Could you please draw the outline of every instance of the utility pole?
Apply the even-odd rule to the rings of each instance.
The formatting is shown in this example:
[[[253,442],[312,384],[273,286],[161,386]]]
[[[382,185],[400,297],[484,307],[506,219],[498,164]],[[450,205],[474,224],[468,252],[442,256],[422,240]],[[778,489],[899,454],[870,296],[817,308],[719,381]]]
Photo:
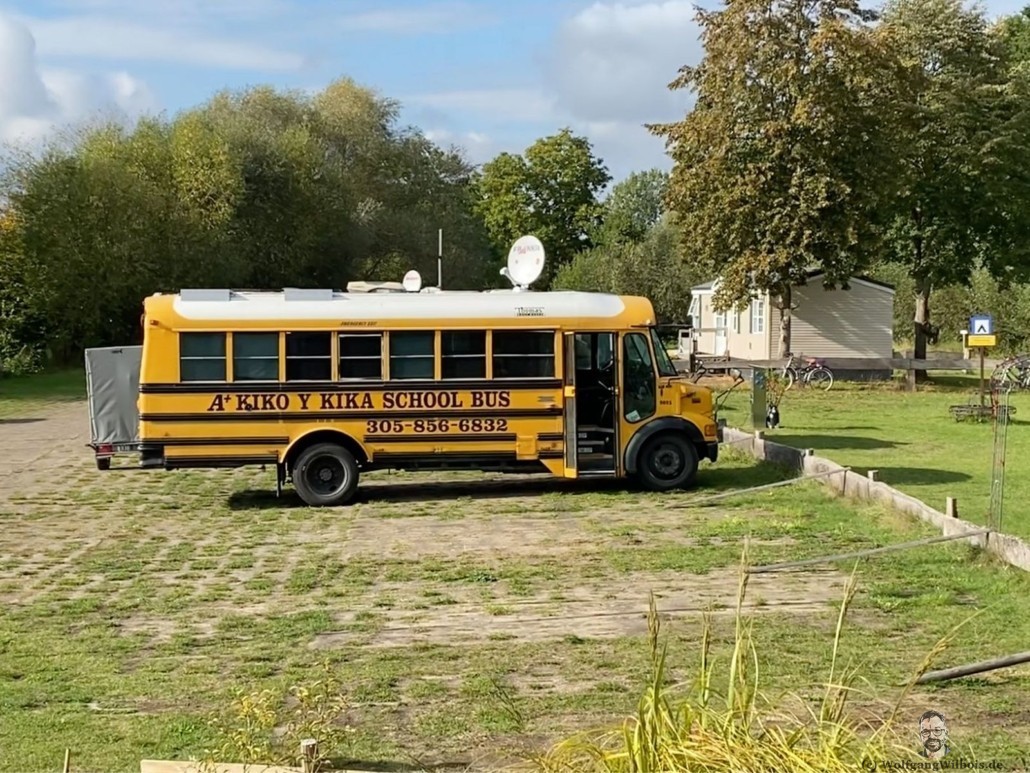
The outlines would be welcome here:
[[[438,288],[442,290],[442,263],[443,241],[443,229],[441,228],[438,232]]]

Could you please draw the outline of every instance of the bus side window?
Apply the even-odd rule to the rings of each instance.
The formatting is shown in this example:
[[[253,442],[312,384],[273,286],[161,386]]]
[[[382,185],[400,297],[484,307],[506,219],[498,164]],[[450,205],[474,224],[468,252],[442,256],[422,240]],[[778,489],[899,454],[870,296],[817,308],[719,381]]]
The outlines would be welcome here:
[[[656,409],[655,373],[647,339],[642,333],[628,333],[623,338],[624,351],[623,368],[624,390],[624,415],[627,421],[636,422],[649,417],[655,413]]]
[[[431,331],[390,332],[389,342],[390,354],[390,379],[421,379],[432,380],[435,376],[435,333]]]
[[[555,378],[555,336],[554,331],[493,331],[493,374],[495,378]]]
[[[227,373],[226,362],[226,335],[222,333],[179,333],[180,362],[180,380],[184,382],[206,381],[213,382],[225,382]]]
[[[288,332],[286,336],[286,381],[327,381],[331,379],[332,362],[331,347],[331,332]]]
[[[482,379],[486,377],[486,332],[481,330],[470,331],[442,331],[441,336],[442,356],[441,373],[443,379]]]
[[[242,333],[233,333],[233,381],[279,381],[279,333]]]
[[[382,333],[359,333],[357,334],[339,334],[339,376],[340,380],[358,379],[379,380],[383,379],[382,366]]]

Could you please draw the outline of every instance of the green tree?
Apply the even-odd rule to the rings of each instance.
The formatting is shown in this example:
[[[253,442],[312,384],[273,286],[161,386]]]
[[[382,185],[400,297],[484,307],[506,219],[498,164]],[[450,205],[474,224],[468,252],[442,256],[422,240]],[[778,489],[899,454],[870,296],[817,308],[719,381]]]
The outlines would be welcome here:
[[[1026,259],[1027,210],[1030,205],[1030,129],[1025,90],[1011,80],[1003,46],[990,29],[981,11],[966,9],[960,0],[893,0],[887,5],[878,34],[896,53],[904,69],[896,83],[894,132],[898,180],[903,183],[895,199],[887,256],[905,266],[915,283],[913,330],[915,358],[925,358],[928,337],[937,334],[931,320],[931,294],[935,287],[966,281],[978,257],[993,272],[1006,278]]]
[[[589,291],[644,296],[652,301],[659,321],[663,323],[682,323],[686,321],[691,299],[691,287],[702,279],[690,265],[680,259],[682,248],[680,230],[670,219],[666,218],[656,223],[636,242],[605,242],[580,253],[557,271],[554,281],[554,289]]]
[[[668,187],[669,174],[659,168],[640,172],[634,172],[614,186],[603,202],[602,222],[593,241],[598,244],[641,241],[651,229],[659,222],[665,210],[665,199]]]
[[[475,211],[483,220],[494,248],[500,254],[506,254],[511,244],[521,235],[534,234],[545,245],[549,259],[537,286],[546,288],[559,267],[570,261],[577,253],[590,246],[589,234],[594,232],[603,212],[597,196],[611,179],[605,165],[594,156],[588,140],[564,129],[557,134],[538,140],[529,147],[522,156],[504,153],[484,165],[476,181]]]
[[[221,94],[172,120],[146,119],[130,129],[113,126],[86,126],[37,154],[14,154],[4,160],[0,193],[0,366],[36,360],[45,347],[62,362],[78,357],[83,347],[138,340],[140,303],[147,294],[193,286],[277,288],[285,286],[342,286],[352,278],[397,278],[410,267],[435,274],[436,232],[442,227],[448,235],[445,272],[450,287],[479,287],[497,276],[484,225],[473,211],[472,166],[456,152],[439,149],[416,129],[398,126],[396,103],[344,79],[313,95],[261,87]]]
[[[864,21],[870,16],[853,0],[729,0],[722,10],[697,12],[706,53],[698,67],[684,67],[670,88],[693,90],[697,104],[681,122],[650,127],[666,139],[674,164],[670,179],[669,205],[683,227],[685,256],[709,276],[722,277],[714,302],[722,309],[739,306],[761,291],[769,291],[781,312],[780,356],[790,349],[791,288],[805,281],[808,270],[823,269],[828,286],[842,286],[877,254],[885,205],[892,188],[890,139],[884,127],[882,91],[892,76],[890,60]]]
[[[1004,17],[997,24],[997,31],[1005,48],[1010,65],[1015,69],[1030,67],[1030,4],[1019,13]]]

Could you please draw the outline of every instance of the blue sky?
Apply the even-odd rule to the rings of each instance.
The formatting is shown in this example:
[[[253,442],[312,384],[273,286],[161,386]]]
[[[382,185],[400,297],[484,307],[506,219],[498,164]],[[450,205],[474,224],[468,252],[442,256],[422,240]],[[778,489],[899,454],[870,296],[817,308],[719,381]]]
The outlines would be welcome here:
[[[687,96],[665,88],[680,65],[697,62],[701,51],[690,1],[681,0],[313,0],[0,0],[0,139],[31,140],[105,110],[132,116],[148,112],[172,113],[202,102],[219,89],[265,84],[286,88],[318,89],[344,75],[403,103],[403,117],[440,143],[461,145],[473,162],[484,162],[502,150],[520,152],[535,139],[567,126],[588,137],[616,180],[635,170],[668,165],[661,142],[647,133],[642,123],[675,119],[689,108]],[[992,0],[985,6],[992,15],[1017,11],[1025,0]]]

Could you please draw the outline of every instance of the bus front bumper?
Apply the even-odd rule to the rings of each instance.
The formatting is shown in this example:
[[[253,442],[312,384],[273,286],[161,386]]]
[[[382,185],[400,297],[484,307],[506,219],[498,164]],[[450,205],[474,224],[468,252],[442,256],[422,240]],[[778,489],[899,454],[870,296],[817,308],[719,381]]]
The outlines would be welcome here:
[[[713,463],[717,462],[719,451],[719,441],[711,442],[706,443],[706,449],[705,458],[709,459]]]

